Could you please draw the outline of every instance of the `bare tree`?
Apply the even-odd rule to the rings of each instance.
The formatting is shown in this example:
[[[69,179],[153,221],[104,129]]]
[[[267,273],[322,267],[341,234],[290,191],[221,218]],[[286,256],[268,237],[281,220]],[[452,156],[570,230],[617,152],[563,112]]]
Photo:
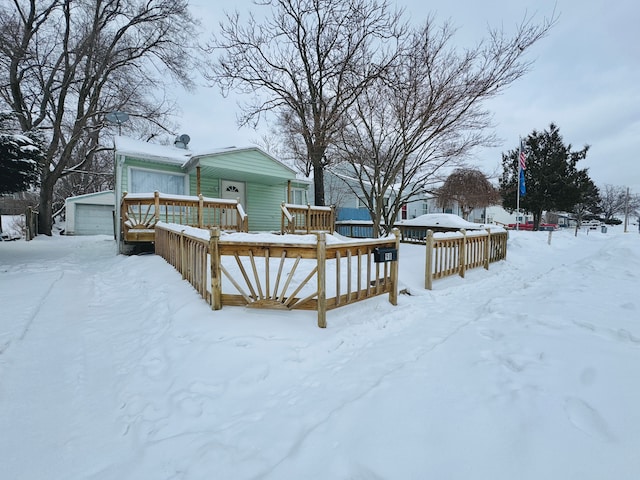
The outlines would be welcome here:
[[[445,207],[457,203],[461,210],[464,218],[468,220],[469,215],[471,211],[477,208],[484,208],[492,205],[496,205],[501,202],[501,198],[497,188],[492,185],[484,174],[480,170],[473,168],[463,168],[455,170],[452,174],[448,176],[441,188],[438,189],[438,196],[437,198],[438,206]]]
[[[164,87],[173,80],[189,88],[193,56],[190,48],[195,37],[196,22],[190,17],[187,0],[90,0],[79,2],[68,0],[16,0],[0,6],[0,99],[16,113],[23,132],[39,130],[46,140],[45,157],[41,170],[39,224],[41,233],[52,234],[52,200],[56,183],[62,176],[84,168],[95,151],[100,149],[100,131],[105,125],[103,116],[111,110],[126,110],[131,114],[161,127],[172,107],[165,102]]]
[[[528,71],[532,64],[523,57],[526,51],[547,34],[554,22],[553,18],[535,26],[526,16],[511,38],[499,30],[490,30],[488,39],[469,50],[458,52],[450,46],[454,31],[448,23],[437,29],[430,17],[420,29],[412,32],[404,39],[392,65],[384,71],[385,75],[362,93],[349,113],[349,122],[342,135],[338,148],[340,158],[350,163],[359,179],[359,192],[354,191],[369,208],[375,227],[386,226],[383,230],[388,232],[404,204],[443,180],[447,171],[461,165],[465,158],[475,147],[494,144],[494,136],[485,132],[491,125],[489,113],[483,107],[484,101],[495,96]]]
[[[238,13],[228,14],[221,26],[221,34],[212,41],[212,49],[221,52],[216,60],[208,77],[226,92],[232,89],[254,94],[253,100],[245,104],[240,121],[241,125],[256,124],[266,112],[274,112],[292,140],[289,145],[301,148],[297,151],[304,159],[307,173],[313,172],[315,205],[325,205],[324,169],[330,162],[327,151],[341,129],[344,115],[366,88],[386,69],[393,57],[387,48],[403,31],[399,13],[391,11],[387,1],[363,0],[263,0],[260,5],[272,7],[271,16],[260,22],[252,14],[243,25]]]
[[[611,220],[617,215],[623,215],[625,212],[625,207],[630,213],[634,214],[640,207],[640,198],[636,195],[632,195],[627,200],[627,191],[626,187],[610,185],[611,184],[606,184],[600,191],[600,204],[601,212],[605,222],[609,222]]]

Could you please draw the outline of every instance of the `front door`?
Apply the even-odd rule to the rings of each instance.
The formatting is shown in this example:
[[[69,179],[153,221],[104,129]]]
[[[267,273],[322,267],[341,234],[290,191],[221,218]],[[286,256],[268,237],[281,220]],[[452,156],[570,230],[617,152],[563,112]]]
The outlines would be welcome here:
[[[245,183],[235,181],[221,180],[221,198],[233,200],[238,200],[245,212],[246,212],[245,194]],[[234,209],[227,209],[226,211],[222,211],[221,214],[224,218],[223,223],[229,225],[233,225],[237,223],[236,210]]]
[[[246,208],[245,195],[245,182],[239,182],[235,181],[221,180],[221,198],[226,199],[238,200],[243,207]]]

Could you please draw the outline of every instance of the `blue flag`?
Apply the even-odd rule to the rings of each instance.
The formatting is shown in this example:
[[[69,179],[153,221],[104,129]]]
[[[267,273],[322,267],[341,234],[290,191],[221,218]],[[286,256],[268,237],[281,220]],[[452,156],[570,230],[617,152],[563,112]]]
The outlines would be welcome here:
[[[524,175],[524,171],[526,168],[526,157],[524,143],[520,138],[520,146],[518,158],[519,162],[519,172],[520,196],[525,196],[526,192],[525,179]]]

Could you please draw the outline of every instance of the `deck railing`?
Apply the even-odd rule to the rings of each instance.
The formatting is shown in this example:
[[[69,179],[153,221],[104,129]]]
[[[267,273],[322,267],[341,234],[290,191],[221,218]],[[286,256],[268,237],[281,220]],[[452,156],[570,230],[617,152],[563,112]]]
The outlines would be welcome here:
[[[248,231],[248,219],[239,201],[235,200],[203,197],[202,195],[196,196],[169,195],[156,192],[150,193],[124,194],[121,203],[121,227],[124,240],[128,242],[153,242],[155,226],[158,222],[173,223],[202,228],[218,227],[224,230],[244,232]]]
[[[431,229],[434,233],[438,232],[457,231],[457,228],[410,225],[399,223],[394,225],[394,228],[398,228],[400,232],[401,243],[424,243],[426,238],[426,232]],[[335,230],[339,234],[353,238],[370,238],[374,237],[373,222],[362,220],[340,220],[336,222]]]
[[[215,228],[210,231],[186,228],[160,223],[156,227],[156,252],[177,269],[216,310],[228,305],[262,308],[317,310],[318,327],[326,327],[326,313],[330,310],[382,294],[389,294],[390,303],[397,305],[398,283],[398,258],[399,234],[375,240],[334,243],[327,244],[326,232],[310,235],[274,237],[274,241],[253,240],[251,234],[235,236],[231,239],[221,238],[219,229]]]
[[[457,274],[464,278],[466,270],[481,267],[489,270],[489,264],[506,258],[508,233],[506,231],[492,232],[488,228],[485,232],[477,231],[466,232],[464,229],[454,233],[439,233],[435,236],[433,231],[427,229],[425,241],[426,247],[425,288],[431,290],[433,280]]]
[[[335,210],[333,206],[321,206],[301,205],[281,203],[281,234],[289,233],[294,234],[306,233],[306,234],[324,231],[324,232],[333,233],[335,224]]]

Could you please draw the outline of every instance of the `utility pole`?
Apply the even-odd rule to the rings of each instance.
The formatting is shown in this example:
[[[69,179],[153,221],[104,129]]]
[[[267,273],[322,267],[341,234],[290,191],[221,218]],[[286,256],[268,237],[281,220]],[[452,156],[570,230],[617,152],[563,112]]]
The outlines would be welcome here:
[[[624,233],[628,233],[628,215],[629,195],[629,187],[627,187],[625,201],[625,212],[624,229]]]

